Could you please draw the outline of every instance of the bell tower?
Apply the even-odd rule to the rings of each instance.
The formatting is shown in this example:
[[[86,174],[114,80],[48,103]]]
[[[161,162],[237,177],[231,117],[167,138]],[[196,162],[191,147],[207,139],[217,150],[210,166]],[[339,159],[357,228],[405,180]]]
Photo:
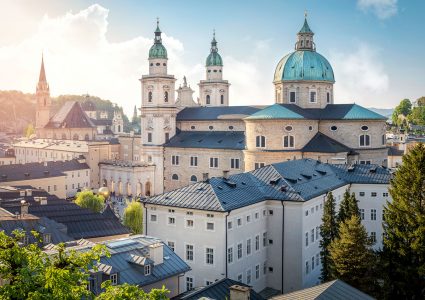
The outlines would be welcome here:
[[[44,64],[44,58],[42,54],[41,68],[39,76],[39,80],[36,87],[36,100],[37,104],[36,113],[36,129],[40,129],[44,127],[49,121],[51,116],[51,100],[50,95],[49,84],[47,83]]]

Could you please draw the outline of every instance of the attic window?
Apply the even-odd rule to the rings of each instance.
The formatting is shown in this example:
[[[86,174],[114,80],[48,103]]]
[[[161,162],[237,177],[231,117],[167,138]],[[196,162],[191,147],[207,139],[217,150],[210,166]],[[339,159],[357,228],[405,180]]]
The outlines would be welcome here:
[[[144,266],[144,275],[147,276],[151,274],[151,265],[148,265]]]
[[[192,125],[191,128],[193,131],[195,128],[195,126]]]
[[[209,126],[209,129],[212,130],[213,130],[214,127],[213,126]]]
[[[270,184],[275,185],[279,182],[280,178],[278,177],[276,178],[274,178],[270,180]]]
[[[334,125],[330,127],[331,132],[332,131],[336,131],[338,128],[338,127]]]
[[[233,130],[235,128],[232,126],[227,127],[231,130]]]
[[[225,181],[225,185],[226,183],[229,187],[234,188],[236,187],[236,183],[231,181],[227,181],[229,180]]]
[[[368,131],[369,127],[365,125],[363,125],[362,127],[361,125],[361,130],[364,131]]]
[[[293,127],[289,125],[285,127],[285,129],[288,133],[289,132],[293,130]]]

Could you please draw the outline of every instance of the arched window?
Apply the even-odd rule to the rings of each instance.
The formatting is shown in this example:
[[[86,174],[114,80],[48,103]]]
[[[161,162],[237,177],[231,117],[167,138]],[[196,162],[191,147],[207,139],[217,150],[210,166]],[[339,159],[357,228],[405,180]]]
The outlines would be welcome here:
[[[127,182],[126,193],[129,197],[132,193],[132,189],[131,184],[130,182]]]
[[[362,135],[360,135],[359,139],[359,143],[360,147],[365,147],[370,146],[370,135],[364,134]]]
[[[146,182],[145,187],[145,196],[150,196],[151,194],[151,184],[150,182]]]
[[[294,146],[294,136],[290,135],[286,135],[288,136],[284,136],[283,147],[286,148],[293,148]]]
[[[118,125],[118,132],[121,132],[121,127],[122,126]]]
[[[168,102],[168,91],[165,91],[164,94],[164,102]]]
[[[220,96],[221,104],[224,104],[224,95],[222,95]]]
[[[266,143],[265,138],[265,136],[256,136],[256,147],[259,148],[264,148]]]
[[[210,95],[206,95],[206,104],[210,104]]]
[[[178,180],[179,178],[177,174],[173,174],[172,176],[172,180]]]
[[[193,175],[190,177],[190,181],[193,182],[197,182],[198,181],[196,176],[194,175]]]
[[[121,181],[119,181],[118,184],[118,195],[123,195],[123,185]]]
[[[78,139],[78,134],[74,134],[73,136],[73,140],[78,140],[79,138]]]
[[[148,93],[148,102],[152,102],[152,93],[150,90]]]
[[[85,140],[88,141],[89,139],[89,135],[87,133],[85,136]]]
[[[141,196],[142,192],[142,185],[139,181],[136,186],[136,192],[137,196]]]

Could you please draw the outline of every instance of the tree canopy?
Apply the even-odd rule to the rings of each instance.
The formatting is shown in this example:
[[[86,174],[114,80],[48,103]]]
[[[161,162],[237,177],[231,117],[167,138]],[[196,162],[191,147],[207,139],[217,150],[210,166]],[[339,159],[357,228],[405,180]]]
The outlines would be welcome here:
[[[142,204],[134,199],[132,201],[127,204],[127,206],[124,211],[123,221],[124,225],[130,229],[134,234],[137,234],[142,233],[143,229],[143,209]]]
[[[411,113],[412,105],[411,101],[408,99],[403,99],[395,109],[394,109],[392,117],[393,124],[399,124],[399,116],[402,115],[405,117],[406,117]]]
[[[4,281],[0,288],[0,299],[30,299],[34,300],[51,299],[67,299],[71,300],[90,299],[120,299],[124,300],[137,299],[147,300],[160,299],[165,299],[168,292],[164,287],[160,290],[154,289],[149,293],[145,293],[134,286],[126,284],[112,287],[109,280],[101,284],[106,290],[96,297],[87,289],[89,270],[96,269],[96,264],[102,255],[109,255],[104,245],[96,245],[91,250],[82,252],[67,250],[63,244],[58,245],[55,252],[48,255],[36,243],[23,246],[21,242],[26,233],[19,231],[15,231],[12,236],[8,236],[1,230],[0,235],[0,277]],[[32,233],[39,238],[37,232]]]
[[[389,190],[392,197],[392,201],[388,202],[384,210],[384,256],[387,260],[386,264],[388,268],[385,273],[388,274],[387,282],[389,293],[401,299],[421,299],[425,298],[425,148],[424,144],[420,143],[403,156],[403,160],[393,179]]]
[[[101,212],[104,207],[105,200],[103,196],[101,195],[96,195],[91,191],[82,191],[78,193],[76,198],[75,203],[81,207],[90,209],[96,212]]]
[[[359,213],[358,202],[356,198],[354,193],[350,194],[350,190],[348,187],[344,193],[343,198],[341,202],[337,219],[338,223],[344,222],[346,219],[350,219],[353,215],[355,215],[359,216]]]

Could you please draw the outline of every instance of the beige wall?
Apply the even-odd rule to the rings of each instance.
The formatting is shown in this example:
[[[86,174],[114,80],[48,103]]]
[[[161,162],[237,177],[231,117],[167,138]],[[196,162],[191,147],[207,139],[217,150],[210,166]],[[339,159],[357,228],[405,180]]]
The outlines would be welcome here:
[[[14,157],[0,157],[0,165],[4,165],[15,164],[16,162],[16,158]]]
[[[156,283],[148,285],[142,287],[143,290],[148,293],[149,292],[153,289],[161,289],[163,285],[166,289],[170,291],[170,292],[171,293],[167,294],[167,298],[172,298],[180,294],[179,287],[179,277],[178,275],[166,279]],[[184,277],[180,277],[180,281],[184,281]]]
[[[120,150],[120,158],[121,160],[132,161],[139,161],[141,160],[140,153],[140,137],[139,135],[137,136],[119,136]]]
[[[90,180],[90,188],[98,188],[101,186],[100,179],[99,162],[103,160],[118,159],[119,157],[119,145],[112,145],[107,142],[105,143],[100,142],[96,142],[89,145],[89,151],[87,157],[87,163],[91,169]]]
[[[306,108],[324,108],[328,104],[333,104],[333,84],[328,82],[304,82],[284,82],[280,81],[275,83],[275,95],[276,103],[280,103],[289,104],[289,91],[296,91],[296,102],[290,104],[295,104],[301,107]],[[312,103],[310,101],[310,91],[316,91],[316,102]],[[327,102],[327,92],[330,96],[330,103]]]
[[[65,175],[61,175],[63,176],[52,177],[40,178],[36,179],[32,178],[29,178],[26,180],[9,181],[1,183],[4,185],[13,186],[29,185],[37,188],[43,189],[51,194],[63,199],[66,198],[66,189],[65,187],[66,183]]]
[[[76,135],[78,136],[78,140],[95,140],[97,128],[61,128],[53,129],[43,128],[37,130],[37,137],[40,138],[58,139],[75,140],[74,137]],[[87,135],[88,139],[85,139]]]
[[[190,148],[175,148],[170,147],[165,148],[164,171],[164,190],[167,191],[181,187],[190,184],[190,176],[195,175],[198,181],[202,181],[203,177],[203,173],[209,173],[209,177],[219,177],[223,175],[223,170],[229,170],[229,174],[240,173],[244,171],[244,163],[243,152],[240,150],[212,149]],[[210,168],[210,157],[218,157],[218,168]],[[231,158],[239,158],[239,169],[231,169]],[[198,157],[198,166],[194,167],[190,166],[190,156],[194,156]],[[179,165],[177,166],[172,165],[172,155],[179,155]],[[179,179],[177,180],[172,180],[172,174],[177,174]]]
[[[245,131],[245,122],[241,119],[234,119],[230,120],[222,119],[217,120],[201,121],[181,121],[176,124],[178,128],[183,131]],[[209,129],[209,126],[213,126],[213,130]],[[191,129],[192,126],[195,126],[195,129]],[[233,126],[233,129],[230,129],[229,126]]]

